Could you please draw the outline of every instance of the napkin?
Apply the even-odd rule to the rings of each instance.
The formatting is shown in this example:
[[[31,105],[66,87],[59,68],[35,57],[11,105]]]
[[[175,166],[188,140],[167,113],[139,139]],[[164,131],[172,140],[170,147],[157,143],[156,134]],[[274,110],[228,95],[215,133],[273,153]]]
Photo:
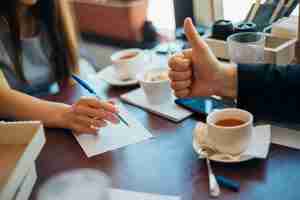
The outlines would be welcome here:
[[[268,154],[271,141],[271,127],[270,125],[258,126],[254,127],[252,137],[250,143],[248,147],[244,152],[239,155],[232,155],[219,152],[212,146],[207,142],[207,138],[208,134],[206,130],[207,126],[203,123],[198,123],[196,127],[195,132],[194,138],[196,142],[201,149],[199,153],[201,157],[207,157],[214,160],[228,160],[237,161],[244,157],[252,157],[256,158],[265,159],[266,158]]]

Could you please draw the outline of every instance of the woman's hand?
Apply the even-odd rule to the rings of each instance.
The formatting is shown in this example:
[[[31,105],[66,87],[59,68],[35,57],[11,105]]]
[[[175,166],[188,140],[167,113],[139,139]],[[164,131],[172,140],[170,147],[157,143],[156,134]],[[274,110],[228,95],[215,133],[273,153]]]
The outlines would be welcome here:
[[[236,97],[237,89],[237,77],[236,66],[233,64],[226,64],[219,62],[203,39],[199,35],[190,18],[185,20],[184,28],[187,37],[192,48],[174,56],[169,61],[169,66],[170,68],[169,75],[171,82],[171,86],[173,89],[176,96],[180,98],[188,97],[207,96],[216,95],[234,98]]]
[[[66,106],[64,110],[61,112],[60,117],[63,123],[62,126],[65,128],[71,129],[77,133],[85,133],[96,134],[99,128],[107,126],[107,121],[115,124],[119,122],[118,118],[114,115],[119,111],[116,107],[113,102],[98,101],[98,99],[91,97],[83,97],[77,102],[71,106]]]

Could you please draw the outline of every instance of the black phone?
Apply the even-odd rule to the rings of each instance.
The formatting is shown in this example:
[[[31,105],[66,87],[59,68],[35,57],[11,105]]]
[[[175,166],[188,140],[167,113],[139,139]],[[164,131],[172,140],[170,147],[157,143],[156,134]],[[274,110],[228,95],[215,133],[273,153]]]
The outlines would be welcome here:
[[[186,109],[198,114],[204,115],[206,116],[207,115],[215,109],[220,109],[232,107],[235,107],[234,103],[221,100],[211,97],[199,97],[195,98],[184,98],[176,99],[175,102],[177,105],[181,106]]]

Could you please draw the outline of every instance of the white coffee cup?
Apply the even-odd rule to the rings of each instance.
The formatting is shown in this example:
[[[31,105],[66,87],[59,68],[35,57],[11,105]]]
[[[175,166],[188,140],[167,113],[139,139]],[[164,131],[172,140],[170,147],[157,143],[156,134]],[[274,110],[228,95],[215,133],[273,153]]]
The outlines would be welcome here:
[[[153,76],[160,74],[165,73],[169,70],[168,69],[164,67],[160,67],[162,68],[154,68],[147,70],[144,71],[137,75],[137,78],[144,92],[147,99],[150,104],[163,104],[171,101],[172,99],[172,90],[170,86],[170,80],[168,79],[152,81],[147,79],[147,77],[154,75]]]
[[[37,195],[37,200],[53,200],[57,199],[72,200],[84,199],[95,200],[110,200],[109,189],[111,186],[111,180],[107,175],[100,171],[93,169],[76,169],[61,173],[52,177],[43,184],[40,188]]]
[[[220,152],[233,155],[237,155],[243,152],[247,149],[252,137],[253,121],[253,115],[247,111],[239,109],[233,108],[223,109],[214,111],[208,115],[207,120],[207,132],[208,130],[207,139],[208,143]],[[223,120],[227,120],[230,119],[235,119],[244,122],[235,126],[225,126],[217,125],[217,123]]]
[[[127,50],[122,50],[115,53],[111,55],[111,60],[114,66],[115,71],[118,79],[122,80],[135,79],[137,74],[143,70],[147,63],[147,57],[143,50],[139,49],[125,49]]]

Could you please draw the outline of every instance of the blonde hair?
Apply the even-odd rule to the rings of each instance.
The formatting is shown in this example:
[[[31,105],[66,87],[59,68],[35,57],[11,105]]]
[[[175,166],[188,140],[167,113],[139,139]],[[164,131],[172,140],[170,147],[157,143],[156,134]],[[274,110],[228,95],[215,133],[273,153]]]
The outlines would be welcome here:
[[[59,15],[61,20],[61,21],[57,23],[61,26],[61,30],[63,30],[65,35],[64,36],[64,37],[66,41],[67,47],[70,51],[69,59],[70,65],[71,65],[75,68],[78,68],[79,63],[79,56],[78,31],[77,26],[75,26],[77,23],[74,13],[74,10],[72,4],[71,6],[71,1],[65,0],[57,0],[58,2],[57,4],[58,8],[57,10]]]

